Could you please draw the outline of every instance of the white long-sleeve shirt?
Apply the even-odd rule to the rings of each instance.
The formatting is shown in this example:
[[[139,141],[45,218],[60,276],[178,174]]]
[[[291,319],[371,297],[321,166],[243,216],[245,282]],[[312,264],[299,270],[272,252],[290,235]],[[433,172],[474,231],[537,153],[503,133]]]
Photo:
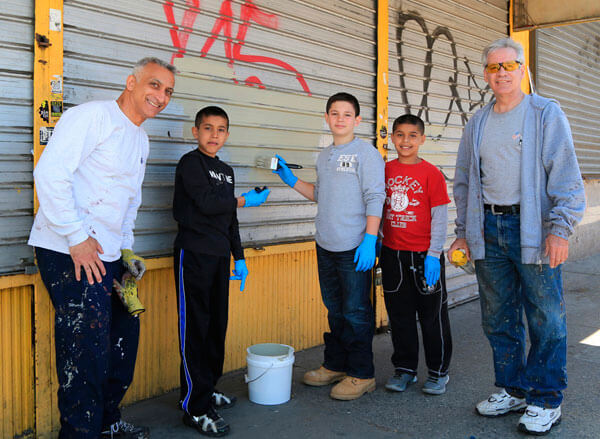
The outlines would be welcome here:
[[[148,138],[144,130],[131,122],[121,110],[116,101],[93,101],[72,108],[65,112],[56,126],[53,134],[34,171],[34,178],[40,206],[30,234],[29,244],[69,255],[69,247],[83,242],[90,236],[97,240],[105,252],[99,255],[101,260],[109,262],[119,259],[121,249],[131,249],[133,245],[133,226],[141,201],[141,189],[149,147]]]

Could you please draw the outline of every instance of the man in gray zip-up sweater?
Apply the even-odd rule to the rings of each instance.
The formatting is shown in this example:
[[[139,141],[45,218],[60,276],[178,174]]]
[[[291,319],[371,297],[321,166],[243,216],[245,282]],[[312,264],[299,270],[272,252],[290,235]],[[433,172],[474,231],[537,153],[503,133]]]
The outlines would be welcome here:
[[[495,99],[475,114],[465,128],[458,152],[454,185],[454,195],[457,209],[456,230],[457,238],[450,248],[449,253],[462,248],[475,263],[482,311],[482,326],[493,350],[495,371],[495,384],[502,389],[478,404],[476,408],[481,416],[495,416],[527,408],[518,423],[518,428],[526,433],[545,434],[560,421],[562,394],[567,385],[566,364],[566,323],[560,266],[568,257],[568,237],[582,217],[585,207],[585,195],[568,122],[557,101],[522,93],[520,84],[525,72],[523,47],[509,38],[503,38],[490,44],[483,52],[484,76],[494,93]],[[527,316],[531,345],[527,357],[523,310]]]
[[[347,93],[337,93],[328,99],[325,118],[333,135],[333,143],[319,154],[316,165],[317,179],[315,185],[298,179],[280,158],[281,168],[275,171],[286,184],[310,200],[319,202],[316,220],[316,247],[319,279],[323,301],[328,311],[329,332],[324,334],[325,349],[323,365],[317,369],[309,371],[304,375],[303,383],[313,386],[323,386],[342,380],[331,389],[330,397],[341,400],[353,400],[375,389],[372,343],[374,332],[374,316],[370,299],[371,269],[375,261],[375,249],[380,220],[385,199],[384,164],[382,157],[373,146],[355,137],[354,130],[361,120],[359,104],[355,97]]]

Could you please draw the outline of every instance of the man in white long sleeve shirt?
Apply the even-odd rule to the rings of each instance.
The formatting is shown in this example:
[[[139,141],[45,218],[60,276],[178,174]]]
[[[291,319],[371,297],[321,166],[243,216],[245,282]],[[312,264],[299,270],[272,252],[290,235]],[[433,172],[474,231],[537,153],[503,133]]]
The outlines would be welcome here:
[[[127,77],[125,89],[116,101],[93,101],[69,109],[61,118],[34,172],[37,193],[40,204],[30,235],[29,244],[35,247],[38,267],[55,309],[55,343],[59,384],[58,399],[61,416],[60,438],[97,438],[101,436],[125,438],[139,438],[148,436],[147,428],[134,426],[121,420],[118,406],[132,380],[139,337],[139,319],[129,314],[116,295],[112,293],[113,279],[121,280],[125,264],[135,257],[132,252],[134,220],[141,202],[141,188],[149,149],[148,138],[141,125],[146,119],[154,117],[167,106],[173,92],[175,67],[155,58],[144,58],[135,65],[132,74]]]

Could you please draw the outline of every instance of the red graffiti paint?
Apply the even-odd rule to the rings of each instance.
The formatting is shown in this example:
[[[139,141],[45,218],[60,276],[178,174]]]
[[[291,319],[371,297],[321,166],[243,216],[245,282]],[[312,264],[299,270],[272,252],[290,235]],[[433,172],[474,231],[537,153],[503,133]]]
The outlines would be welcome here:
[[[265,89],[265,87],[257,76],[251,76],[245,79],[245,85],[250,86],[256,86],[260,89]]]
[[[182,57],[185,53],[185,49],[196,18],[200,11],[199,6],[199,0],[187,0],[186,3],[188,8],[184,13],[181,26],[182,30],[177,25],[175,21],[173,9],[174,5],[172,1],[165,1],[163,7],[168,23],[172,25],[170,33],[173,45],[178,51],[172,55],[171,62],[172,64],[175,58]]]
[[[236,60],[251,63],[258,63],[274,65],[294,73],[298,82],[306,93],[311,95],[310,90],[302,74],[289,64],[276,58],[257,55],[248,55],[241,52],[246,40],[247,33],[252,23],[272,29],[278,29],[278,16],[261,11],[251,0],[245,0],[241,6],[240,15],[241,23],[238,27],[237,34],[234,42],[232,27],[234,17],[231,0],[224,0],[221,4],[219,15],[212,28],[211,34],[205,42],[201,50],[201,56],[205,57],[210,51],[214,43],[221,33],[225,38],[224,45],[225,56],[229,59],[229,65],[232,66]],[[176,25],[173,10],[173,1],[166,0],[163,7],[168,23],[172,25],[170,32],[173,45],[177,51],[172,56],[171,63],[176,58],[185,56],[187,43],[196,18],[200,11],[199,0],[186,0],[187,8],[184,13],[181,26]],[[246,85],[265,88],[261,81],[255,76],[250,76],[245,81]]]

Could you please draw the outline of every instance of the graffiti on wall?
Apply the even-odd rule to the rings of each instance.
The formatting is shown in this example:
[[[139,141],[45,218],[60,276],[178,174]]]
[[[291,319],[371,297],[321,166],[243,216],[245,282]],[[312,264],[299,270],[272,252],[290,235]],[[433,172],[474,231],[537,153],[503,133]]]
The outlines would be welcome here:
[[[411,105],[408,98],[408,93],[404,74],[403,39],[403,33],[406,23],[413,21],[421,28],[426,40],[426,53],[423,74],[423,92],[417,115],[423,118],[426,122],[430,122],[429,117],[428,94],[430,84],[432,80],[433,56],[435,43],[438,39],[443,37],[449,42],[452,55],[453,71],[447,80],[452,98],[449,104],[443,124],[447,126],[453,111],[453,106],[458,111],[463,127],[468,119],[468,114],[476,108],[484,105],[486,99],[491,96],[489,85],[481,86],[478,82],[470,67],[469,60],[465,57],[459,57],[453,35],[446,26],[437,26],[430,34],[427,24],[422,16],[418,12],[410,11],[408,12],[400,12],[398,22],[397,41],[398,63],[400,74],[401,98],[407,112],[411,113]],[[468,91],[466,98],[460,97],[458,84],[461,62],[466,70]]]
[[[312,94],[302,74],[289,64],[279,59],[266,56],[244,54],[242,50],[246,41],[248,32],[252,25],[257,25],[272,29],[278,29],[278,17],[262,10],[250,0],[244,0],[239,11],[237,34],[234,39],[232,28],[235,18],[232,7],[232,0],[224,0],[221,4],[218,16],[215,21],[210,34],[200,50],[201,56],[205,58],[222,33],[225,55],[229,59],[228,66],[233,67],[236,61],[252,63],[273,65],[293,73],[305,93]],[[165,0],[163,7],[167,21],[171,26],[170,33],[173,46],[175,50],[171,59],[172,64],[176,58],[181,58],[185,56],[189,38],[193,30],[195,21],[201,13],[200,0],[186,0],[186,7],[180,25],[176,24],[173,1]],[[264,89],[265,87],[260,79],[253,74],[244,80],[246,85]]]

